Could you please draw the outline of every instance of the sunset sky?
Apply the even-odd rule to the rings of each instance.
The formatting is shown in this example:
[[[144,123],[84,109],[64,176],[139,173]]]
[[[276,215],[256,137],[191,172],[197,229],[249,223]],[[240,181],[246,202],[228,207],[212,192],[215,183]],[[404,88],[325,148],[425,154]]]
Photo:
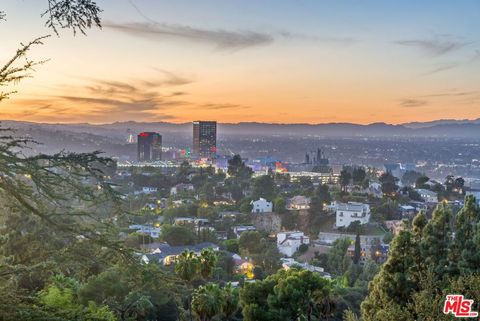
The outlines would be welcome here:
[[[231,122],[249,121],[287,123],[351,122],[364,124],[375,122],[398,123],[450,118],[471,119],[480,118],[480,1],[414,0],[392,1],[248,0],[97,0],[102,9],[103,29],[91,29],[86,36],[74,36],[68,29],[46,40],[45,45],[33,48],[30,58],[51,60],[38,68],[31,78],[3,91],[18,90],[10,99],[0,103],[0,119],[52,122],[80,122],[103,123],[132,120],[182,122],[203,119]],[[53,32],[44,26],[45,20],[40,17],[47,5],[47,0],[2,0],[0,6],[7,14],[7,21],[0,23],[0,66],[12,56],[20,43]]]

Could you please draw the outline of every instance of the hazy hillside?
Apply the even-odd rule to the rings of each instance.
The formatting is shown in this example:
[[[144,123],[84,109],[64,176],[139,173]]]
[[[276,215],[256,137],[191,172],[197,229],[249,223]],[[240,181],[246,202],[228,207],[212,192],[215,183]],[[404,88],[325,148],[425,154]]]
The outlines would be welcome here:
[[[392,125],[384,123],[378,123],[363,125],[349,123],[307,124],[279,124],[257,123],[240,123],[236,124],[222,123],[218,124],[218,133],[219,137],[230,135],[255,136],[286,135],[303,135],[334,137],[393,137],[398,136],[413,137],[417,136],[473,138],[480,137],[480,120],[468,121],[438,120],[433,122],[421,123],[416,122],[400,125]],[[116,140],[120,142],[125,141],[129,134],[135,135],[142,131],[156,131],[164,135],[165,141],[173,141],[191,136],[192,127],[190,123],[176,124],[161,122],[142,123],[138,122],[118,122],[109,124],[95,125],[82,123],[78,124],[52,124],[10,121],[2,121],[2,127],[13,128],[21,132],[39,133],[44,132],[56,133],[63,132],[67,135],[78,134],[87,134],[101,136],[100,140],[107,138]]]

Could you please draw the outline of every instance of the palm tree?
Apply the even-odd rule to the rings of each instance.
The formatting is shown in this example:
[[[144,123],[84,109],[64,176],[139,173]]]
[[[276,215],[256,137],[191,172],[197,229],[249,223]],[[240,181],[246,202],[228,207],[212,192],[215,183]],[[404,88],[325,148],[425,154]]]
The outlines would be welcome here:
[[[203,278],[206,279],[212,275],[214,269],[217,262],[217,254],[211,248],[207,248],[202,250],[199,258],[200,264],[200,272]]]
[[[176,259],[175,269],[175,273],[183,280],[189,283],[196,277],[198,272],[200,268],[200,262],[196,254],[192,251],[186,250],[180,254]]]
[[[186,282],[187,286],[192,286],[192,282],[197,276],[200,270],[200,260],[194,252],[189,250],[184,250],[176,259],[175,272],[180,278]],[[191,304],[190,301],[192,297],[188,296],[187,301],[189,309],[190,320],[192,320]]]
[[[321,317],[328,321],[330,320],[334,313],[336,308],[336,304],[334,300],[331,296],[328,296],[322,299],[319,303],[318,301],[318,305],[320,312],[320,317]]]
[[[223,292],[215,283],[209,283],[204,286],[200,286],[198,289],[193,292],[192,301],[192,309],[198,317],[200,321],[209,321],[218,314],[222,311],[222,307],[224,303]]]
[[[238,309],[239,299],[239,295],[237,289],[233,288],[231,284],[229,283],[224,287],[223,292],[223,297],[224,301],[222,307],[222,312],[223,314],[226,318],[228,320],[236,313]]]
[[[334,298],[332,294],[332,289],[329,287],[325,287],[314,292],[314,295],[313,295],[316,306],[319,313],[319,320],[330,320],[335,311],[336,306]]]

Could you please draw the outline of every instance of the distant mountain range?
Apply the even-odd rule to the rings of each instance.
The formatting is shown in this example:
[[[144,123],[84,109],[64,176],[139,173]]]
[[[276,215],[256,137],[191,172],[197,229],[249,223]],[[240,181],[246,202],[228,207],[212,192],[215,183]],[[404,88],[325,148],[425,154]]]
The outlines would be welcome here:
[[[466,120],[464,120],[445,119],[426,122],[413,122],[401,124],[404,126],[410,128],[421,128],[432,127],[438,125],[442,125],[463,124],[480,124],[480,118],[473,120],[464,119]]]
[[[382,123],[376,123],[364,125],[349,123],[303,124],[278,124],[249,122],[235,123],[218,123],[218,137],[233,135],[253,137],[258,136],[286,135],[295,136],[344,137],[415,137],[476,138],[480,139],[480,119],[474,120],[439,120],[427,122],[414,122],[397,125]],[[24,133],[41,132],[45,135],[68,135],[83,134],[99,136],[105,139],[112,139],[120,144],[130,134],[135,135],[142,131],[157,131],[166,137],[174,135],[171,139],[191,136],[192,128],[191,123],[176,124],[164,122],[119,122],[98,125],[85,123],[65,124],[52,124],[17,121],[1,121],[1,127],[6,128],[12,128],[17,130],[19,134]]]

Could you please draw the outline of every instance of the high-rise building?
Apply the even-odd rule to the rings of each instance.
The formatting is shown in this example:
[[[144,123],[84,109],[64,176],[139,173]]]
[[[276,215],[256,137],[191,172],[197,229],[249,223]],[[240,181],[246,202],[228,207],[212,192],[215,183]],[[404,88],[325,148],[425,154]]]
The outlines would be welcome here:
[[[193,121],[193,151],[194,155],[201,157],[205,157],[213,159],[216,158],[217,147],[216,146],[216,139],[217,125],[216,121]]]
[[[160,134],[153,132],[143,132],[138,134],[137,138],[138,144],[138,161],[142,162],[145,161],[156,161],[161,160],[162,154],[162,137]]]

